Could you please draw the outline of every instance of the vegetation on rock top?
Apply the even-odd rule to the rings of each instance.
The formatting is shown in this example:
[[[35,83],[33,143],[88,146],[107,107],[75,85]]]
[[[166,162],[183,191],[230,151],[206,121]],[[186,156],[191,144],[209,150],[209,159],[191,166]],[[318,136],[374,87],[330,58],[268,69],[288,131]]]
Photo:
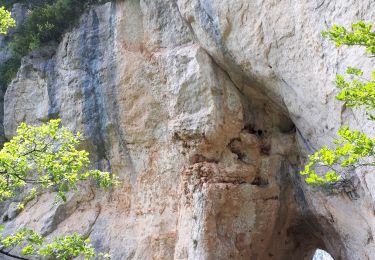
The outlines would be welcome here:
[[[4,76],[0,78],[0,85],[7,86],[11,81],[15,77],[21,63],[21,58],[36,49],[50,42],[60,42],[64,33],[76,23],[80,16],[88,6],[100,3],[108,2],[109,0],[37,0],[24,0],[20,1],[2,0],[2,4],[8,7],[11,7],[12,3],[24,3],[30,8],[30,12],[24,22],[17,31],[12,34],[9,45],[12,52],[12,58],[0,66],[0,71]]]

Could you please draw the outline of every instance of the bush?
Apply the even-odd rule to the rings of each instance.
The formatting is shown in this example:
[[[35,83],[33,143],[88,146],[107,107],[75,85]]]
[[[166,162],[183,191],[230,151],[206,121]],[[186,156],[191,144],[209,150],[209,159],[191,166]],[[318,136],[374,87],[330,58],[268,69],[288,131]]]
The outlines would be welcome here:
[[[53,3],[46,3],[33,9],[31,13],[21,28],[20,32],[15,35],[11,47],[14,52],[19,56],[23,56],[28,54],[31,51],[50,41],[60,41],[63,34],[71,25],[75,23],[78,18],[83,11],[86,1],[76,0],[58,0]]]
[[[108,2],[108,0],[26,0],[16,2],[22,2],[32,6],[31,12],[18,32],[14,33],[12,40],[11,38],[10,46],[14,58],[10,61],[0,66],[0,71],[7,76],[0,80],[0,84],[8,85],[15,76],[20,65],[20,61],[22,57],[28,54],[33,50],[38,48],[49,42],[53,41],[60,42],[64,32],[77,22],[78,19],[87,6],[98,3]],[[9,6],[15,0],[0,0],[5,6]]]

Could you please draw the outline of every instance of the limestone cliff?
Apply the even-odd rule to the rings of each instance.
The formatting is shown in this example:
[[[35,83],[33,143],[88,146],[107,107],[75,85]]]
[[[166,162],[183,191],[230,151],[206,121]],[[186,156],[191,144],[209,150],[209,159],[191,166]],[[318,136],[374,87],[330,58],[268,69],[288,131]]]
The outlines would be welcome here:
[[[28,226],[48,235],[74,230],[89,235],[95,247],[108,252],[116,259],[310,259],[317,248],[325,249],[336,259],[375,259],[374,175],[357,172],[359,183],[353,190],[330,196],[306,186],[298,174],[306,154],[332,141],[339,126],[346,123],[370,132],[374,129],[358,111],[344,110],[341,102],[335,100],[334,76],[348,65],[374,66],[357,50],[337,50],[329,43],[323,41],[319,33],[334,23],[347,25],[356,20],[375,21],[375,11],[370,0],[318,1],[172,0],[124,0],[93,7],[83,15],[76,27],[66,33],[58,48],[46,47],[24,58],[16,78],[7,89],[4,98],[4,128],[6,137],[10,139],[20,121],[36,124],[58,117],[72,130],[85,133],[84,148],[90,151],[96,167],[112,171],[120,177],[122,184],[109,193],[102,193],[91,184],[83,185],[78,193],[72,194],[66,204],[53,205],[53,196],[44,193],[37,201],[29,202],[18,216],[11,207],[4,214],[6,227],[9,232],[17,226]]]

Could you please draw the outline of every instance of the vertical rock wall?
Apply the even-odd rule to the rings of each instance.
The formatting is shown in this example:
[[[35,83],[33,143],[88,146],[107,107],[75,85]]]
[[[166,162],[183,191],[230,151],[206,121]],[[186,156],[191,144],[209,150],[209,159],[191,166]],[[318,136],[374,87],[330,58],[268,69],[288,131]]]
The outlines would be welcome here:
[[[85,139],[82,147],[90,151],[95,167],[112,171],[120,177],[122,184],[109,193],[100,192],[93,184],[87,183],[75,194],[71,194],[67,203],[55,205],[51,194],[44,194],[36,201],[30,202],[18,216],[9,210],[3,216],[7,232],[24,225],[39,230],[46,235],[75,231],[90,236],[95,248],[112,253],[113,259],[311,259],[316,247],[327,249],[335,259],[370,259],[375,256],[373,240],[374,217],[372,193],[373,177],[359,173],[361,184],[356,192],[360,198],[354,201],[344,193],[330,198],[307,187],[297,174],[304,154],[331,141],[337,128],[344,122],[352,124],[357,120],[370,132],[374,129],[360,116],[349,111],[342,112],[340,103],[334,100],[332,81],[334,74],[350,62],[372,66],[364,57],[358,58],[358,49],[344,54],[321,40],[319,32],[334,22],[348,24],[354,19],[374,19],[370,1],[347,3],[336,1],[305,2],[291,1],[211,1],[207,0],[149,1],[125,0],[91,8],[82,16],[78,25],[66,34],[56,50],[47,47],[24,58],[18,75],[5,92],[4,123],[5,135],[10,139],[20,121],[37,124],[58,116],[70,130],[83,132]]]

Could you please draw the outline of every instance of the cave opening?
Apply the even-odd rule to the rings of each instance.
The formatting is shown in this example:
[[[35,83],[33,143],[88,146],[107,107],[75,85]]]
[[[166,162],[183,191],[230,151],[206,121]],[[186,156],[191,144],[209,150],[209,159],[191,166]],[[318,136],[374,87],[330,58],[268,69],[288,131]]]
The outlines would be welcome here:
[[[263,259],[295,259],[328,260],[341,259],[341,252],[336,249],[341,247],[339,240],[326,236],[327,232],[335,237],[339,237],[331,223],[317,217],[314,207],[308,202],[310,194],[305,191],[302,179],[298,173],[301,167],[302,157],[306,156],[299,147],[297,127],[287,111],[277,105],[259,91],[244,89],[244,116],[245,120],[243,136],[247,133],[253,136],[259,143],[261,167],[265,167],[265,161],[271,165],[269,158],[279,158],[282,166],[275,172],[269,171],[257,176],[251,183],[258,188],[267,189],[277,186],[280,190],[276,197],[280,207],[272,208],[272,204],[267,205],[268,209],[277,211],[277,217],[273,221],[273,230],[266,246],[257,245],[253,242],[249,251],[255,258],[257,253],[264,249],[267,254]],[[245,162],[254,162],[255,154],[248,151],[248,145],[246,151],[239,149],[240,159]],[[263,199],[262,208],[257,211],[263,213],[268,222],[272,224],[271,213],[266,217],[267,212],[263,209],[266,202],[270,201]],[[267,180],[267,185],[261,185],[263,180],[259,176]],[[264,230],[261,234],[267,234]]]
[[[334,260],[331,255],[327,252],[325,250],[317,248],[315,252],[313,257],[312,260]]]

